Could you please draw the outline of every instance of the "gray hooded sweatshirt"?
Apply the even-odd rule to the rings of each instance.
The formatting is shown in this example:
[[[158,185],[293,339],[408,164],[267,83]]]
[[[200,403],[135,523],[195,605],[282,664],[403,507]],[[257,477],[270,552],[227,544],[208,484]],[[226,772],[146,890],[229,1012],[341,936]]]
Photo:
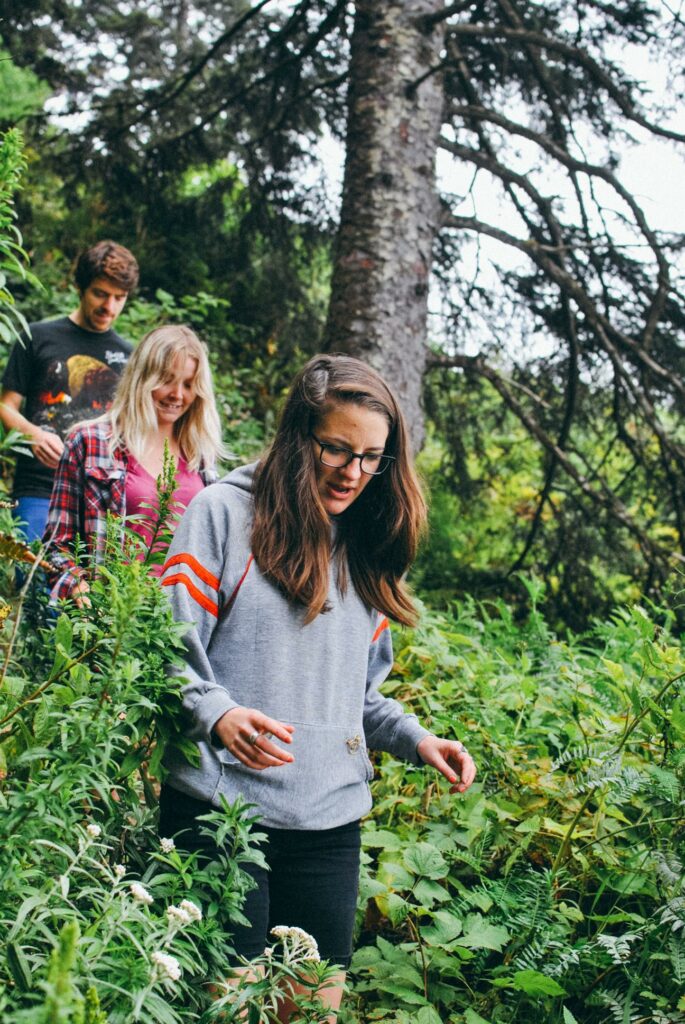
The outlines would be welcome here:
[[[240,794],[256,808],[263,824],[278,828],[317,830],[339,826],[364,815],[372,807],[369,786],[373,773],[366,747],[387,752],[418,765],[417,744],[429,733],[394,700],[380,695],[379,688],[393,666],[392,645],[387,619],[363,603],[350,583],[343,597],[336,584],[335,567],[331,566],[330,609],[305,626],[303,608],[290,602],[259,570],[249,550],[253,505],[251,485],[255,465],[239,468],[195,496],[177,527],[162,577],[177,620],[193,624],[185,636],[187,658],[183,704],[192,722],[188,735],[199,744],[200,766],[194,768],[177,754],[168,760],[170,786],[216,805],[221,794],[231,802]],[[212,736],[213,727],[226,711],[241,705],[255,708],[295,727],[289,749],[294,762],[260,771],[247,768]]]

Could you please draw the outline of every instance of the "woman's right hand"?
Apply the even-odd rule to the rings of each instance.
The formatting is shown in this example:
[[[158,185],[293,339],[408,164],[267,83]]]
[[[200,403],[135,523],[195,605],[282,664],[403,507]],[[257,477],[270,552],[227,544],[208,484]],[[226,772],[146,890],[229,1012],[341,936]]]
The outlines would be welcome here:
[[[90,608],[91,606],[91,601],[88,595],[90,587],[87,581],[81,579],[72,590],[70,595],[79,609]]]
[[[212,731],[224,746],[228,750],[245,766],[257,770],[285,765],[294,761],[294,757],[272,741],[272,736],[286,743],[291,743],[291,735],[294,731],[294,727],[269,717],[256,709],[239,706],[225,713],[216,723]]]

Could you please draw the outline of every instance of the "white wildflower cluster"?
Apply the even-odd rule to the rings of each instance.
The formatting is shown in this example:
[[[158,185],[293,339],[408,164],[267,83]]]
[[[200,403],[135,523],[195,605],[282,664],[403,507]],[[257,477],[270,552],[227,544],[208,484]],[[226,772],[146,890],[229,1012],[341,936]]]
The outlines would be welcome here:
[[[170,838],[162,837],[160,840],[160,847],[163,853],[168,854],[172,852],[176,849],[175,845],[174,840]]]
[[[97,824],[91,823],[86,826],[86,832],[88,836],[92,839],[96,839],[100,837],[101,833],[101,828]]]
[[[130,893],[134,900],[143,904],[148,905],[153,904],[153,898],[143,885],[135,881],[130,884],[129,889]]]
[[[193,901],[185,899],[181,902],[180,907],[189,917],[191,921],[198,922],[202,919],[202,911]]]
[[[284,962],[290,964],[302,961],[320,961],[320,956],[316,940],[308,933],[299,927],[279,925],[271,929],[271,934],[283,944],[283,956]]]
[[[167,908],[167,916],[170,924],[178,928],[184,927],[194,922],[199,922],[202,918],[202,911],[196,904],[189,900],[183,900],[179,906],[171,906]]]
[[[153,978],[166,981],[178,981],[181,976],[181,968],[177,959],[171,955],[160,951],[156,951],[151,954],[151,959],[153,966]]]
[[[113,869],[115,878],[117,882],[121,880],[126,873],[126,869],[123,864],[117,863]]]

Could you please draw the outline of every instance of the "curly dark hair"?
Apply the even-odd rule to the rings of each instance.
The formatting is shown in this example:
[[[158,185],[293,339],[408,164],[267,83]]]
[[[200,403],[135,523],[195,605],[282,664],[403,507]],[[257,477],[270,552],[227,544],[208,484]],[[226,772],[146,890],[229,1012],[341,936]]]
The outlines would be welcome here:
[[[139,278],[139,266],[133,254],[125,247],[111,240],[103,240],[83,251],[77,259],[74,270],[74,279],[79,292],[85,291],[96,277],[104,277],[128,293],[134,291],[137,286]]]

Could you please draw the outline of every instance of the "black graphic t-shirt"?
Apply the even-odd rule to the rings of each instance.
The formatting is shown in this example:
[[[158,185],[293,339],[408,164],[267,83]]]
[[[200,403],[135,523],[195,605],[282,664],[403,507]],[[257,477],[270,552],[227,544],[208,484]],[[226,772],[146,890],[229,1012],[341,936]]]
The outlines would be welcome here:
[[[30,422],[57,433],[62,438],[75,423],[97,417],[109,408],[118,379],[133,347],[113,330],[101,333],[85,330],[65,317],[54,321],[45,321],[30,325],[31,337],[22,344],[16,343],[11,352],[2,382],[4,388],[25,396],[23,414]],[[18,455],[15,472],[14,497],[50,497],[55,473],[35,458]]]

